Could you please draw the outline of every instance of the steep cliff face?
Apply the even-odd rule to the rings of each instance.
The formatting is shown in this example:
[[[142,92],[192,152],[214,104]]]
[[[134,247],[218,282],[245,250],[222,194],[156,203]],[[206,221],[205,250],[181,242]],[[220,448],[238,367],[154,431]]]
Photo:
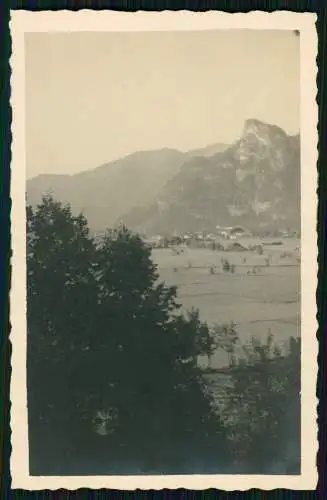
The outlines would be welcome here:
[[[296,230],[300,229],[300,136],[290,137],[280,128],[254,120],[247,120],[240,139],[224,151],[209,157],[195,156],[185,163],[175,177],[168,181],[151,207],[144,209],[139,213],[127,214],[124,219],[126,223],[138,229],[150,232],[213,229],[218,224],[242,224],[252,229],[265,229],[270,230],[288,228]]]
[[[234,158],[235,180],[235,186],[234,195],[228,207],[230,215],[245,215],[262,224],[282,223],[299,226],[300,207],[298,202],[300,198],[299,184],[300,176],[300,147],[299,138],[295,139],[286,135],[282,130],[277,127],[268,125],[255,120],[248,120],[245,124],[241,139],[235,146]]]

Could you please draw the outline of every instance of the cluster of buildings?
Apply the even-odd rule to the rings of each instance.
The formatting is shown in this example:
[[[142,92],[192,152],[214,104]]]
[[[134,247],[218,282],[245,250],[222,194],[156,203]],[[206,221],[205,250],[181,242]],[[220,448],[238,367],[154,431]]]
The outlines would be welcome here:
[[[145,244],[146,243],[153,248],[165,248],[176,245],[184,244],[191,245],[192,243],[205,244],[219,243],[222,239],[231,240],[242,237],[252,235],[249,231],[241,227],[227,227],[217,226],[216,231],[211,233],[202,231],[194,232],[189,232],[179,235],[167,236],[157,235],[150,237],[144,237]]]

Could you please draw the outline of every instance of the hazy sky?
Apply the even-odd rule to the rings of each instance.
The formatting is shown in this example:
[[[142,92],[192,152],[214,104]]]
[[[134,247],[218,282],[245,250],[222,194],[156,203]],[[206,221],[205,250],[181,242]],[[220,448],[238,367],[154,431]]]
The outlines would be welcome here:
[[[167,147],[187,150],[218,142],[229,143],[238,139],[246,118],[255,118],[281,127],[292,135],[299,131],[299,113],[300,57],[299,38],[289,31],[220,30],[196,32],[90,33],[26,34],[26,118],[27,178],[43,173],[72,173],[92,168],[135,151]]]

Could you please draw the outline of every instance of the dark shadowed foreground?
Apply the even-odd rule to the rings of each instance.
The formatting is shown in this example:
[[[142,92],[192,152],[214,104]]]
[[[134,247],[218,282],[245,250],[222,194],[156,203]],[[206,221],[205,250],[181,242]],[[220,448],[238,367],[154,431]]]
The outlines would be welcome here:
[[[272,474],[298,474],[300,470],[300,348],[298,340],[292,339],[288,353],[282,354],[269,335],[264,342],[253,339],[248,346],[242,346],[243,356],[236,361],[232,354],[238,339],[233,325],[219,325],[219,317],[214,330],[201,321],[195,309],[185,316],[180,311],[175,288],[161,283],[149,249],[140,238],[123,227],[110,231],[97,243],[89,236],[86,218],[73,216],[69,206],[64,206],[47,196],[35,210],[27,208],[28,336],[28,395],[30,470],[32,475],[182,474],[231,474],[235,473]],[[231,366],[224,373],[201,369],[198,364],[199,356],[211,356],[218,346],[230,353]]]

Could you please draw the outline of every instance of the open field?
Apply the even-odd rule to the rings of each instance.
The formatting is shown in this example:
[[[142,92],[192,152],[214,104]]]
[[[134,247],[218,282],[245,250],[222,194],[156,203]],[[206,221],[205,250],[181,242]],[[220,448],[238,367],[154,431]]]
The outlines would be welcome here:
[[[178,286],[178,296],[184,310],[194,307],[199,309],[201,318],[210,324],[234,321],[241,338],[244,342],[253,335],[260,337],[266,336],[269,330],[273,333],[277,342],[282,345],[291,336],[300,336],[300,265],[297,250],[300,241],[293,239],[284,239],[282,245],[268,245],[269,241],[242,239],[240,243],[245,246],[261,243],[264,251],[262,256],[250,251],[236,252],[217,251],[184,247],[179,255],[170,249],[153,249],[153,259],[158,266],[160,278],[169,284]],[[224,353],[217,352],[212,361],[212,367],[223,365],[226,359]],[[224,272],[222,266],[222,258],[235,265],[234,274]],[[270,257],[270,266],[266,265],[267,257]],[[251,274],[256,265],[256,274]]]

